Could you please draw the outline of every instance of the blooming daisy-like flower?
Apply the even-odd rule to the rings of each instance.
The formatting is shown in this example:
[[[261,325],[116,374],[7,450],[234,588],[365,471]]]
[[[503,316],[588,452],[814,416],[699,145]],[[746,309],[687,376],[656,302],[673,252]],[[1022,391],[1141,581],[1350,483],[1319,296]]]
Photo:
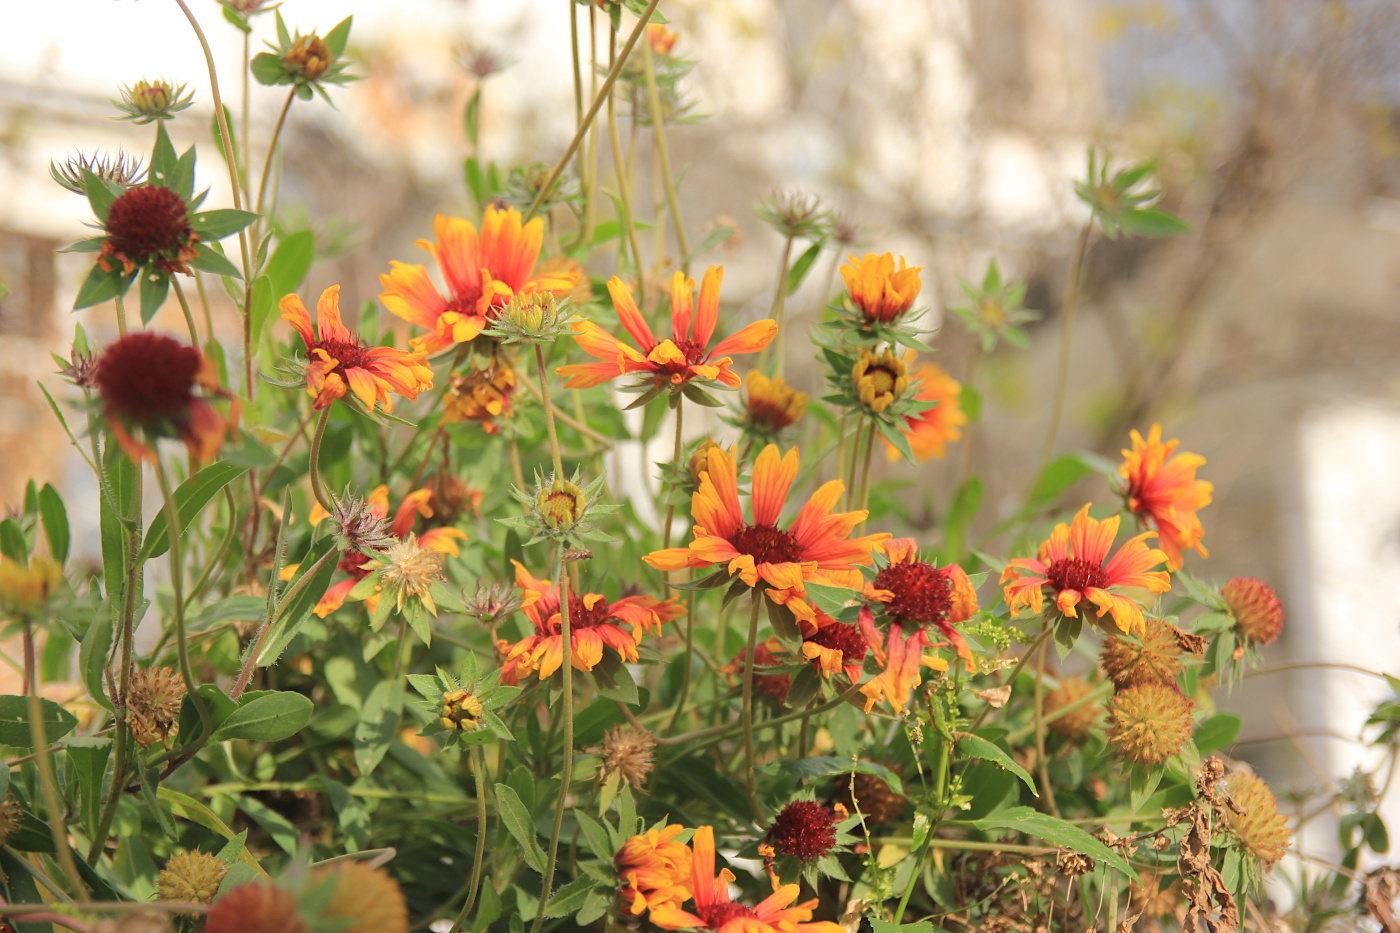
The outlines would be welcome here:
[[[1116,589],[1141,587],[1156,595],[1168,591],[1171,585],[1168,572],[1151,570],[1166,560],[1165,552],[1147,547],[1145,540],[1157,533],[1148,531],[1129,539],[1109,560],[1109,553],[1121,522],[1117,515],[1101,522],[1090,517],[1088,503],[1075,516],[1071,525],[1057,524],[1049,537],[1039,548],[1036,558],[1011,559],[1000,576],[1008,607],[1014,612],[1026,608],[1038,614],[1043,606],[1043,589],[1048,588],[1058,610],[1068,616],[1077,616],[1076,606],[1085,599],[1097,606],[1100,620],[1108,612],[1123,632],[1143,634],[1146,626],[1139,604]]]
[[[637,344],[634,348],[588,320],[574,323],[575,338],[582,349],[600,362],[562,366],[555,372],[569,377],[568,388],[590,388],[631,372],[650,374],[657,388],[667,383],[679,387],[692,380],[716,381],[735,389],[741,384],[738,376],[729,368],[733,361],[729,354],[758,352],[768,345],[777,333],[777,323],[771,319],[754,322],[710,348],[710,342],[716,326],[723,267],[709,267],[700,284],[698,300],[692,298],[696,283],[677,270],[672,280],[672,337],[658,341],[622,280],[614,275],[607,287],[623,327]]]
[[[863,663],[870,647],[865,636],[857,626],[834,619],[816,607],[814,622],[802,624],[803,632],[802,655],[813,663],[822,677],[829,678],[839,670],[844,672],[853,684],[859,680]]]
[[[780,811],[764,837],[777,854],[794,857],[804,862],[811,862],[831,852],[836,843],[836,824],[842,819],[835,809],[810,800],[797,800],[789,803]]]
[[[674,823],[660,830],[652,830],[629,838],[615,856],[614,862],[623,885],[621,893],[627,912],[636,917],[649,909],[668,908],[675,909],[691,897],[692,853],[686,844],[675,839],[684,832],[684,827]]]
[[[701,826],[696,830],[692,845],[692,881],[694,908],[692,913],[669,905],[654,907],[650,913],[651,923],[664,929],[700,928],[723,933],[844,933],[844,928],[833,922],[809,922],[818,898],[796,904],[800,889],[798,884],[774,885],[774,893],[753,908],[730,900],[729,884],[735,880],[734,874],[725,868],[716,877],[714,835],[712,826]]]
[[[225,435],[236,418],[236,405],[227,419],[209,403],[212,395],[232,400],[232,395],[220,387],[215,371],[198,350],[174,338],[150,332],[131,332],[110,345],[99,357],[93,377],[112,431],[120,445],[133,460],[155,462],[156,452],[133,436],[139,432],[149,441],[159,437],[177,437],[185,443],[192,459],[200,463],[210,461],[217,453]]]
[[[388,347],[367,347],[363,341],[343,325],[338,304],[339,285],[333,285],[322,292],[317,305],[317,322],[314,330],[308,311],[298,295],[290,294],[280,300],[281,319],[292,325],[304,339],[308,361],[305,372],[308,395],[315,397],[314,409],[323,410],[349,391],[371,412],[378,402],[386,412],[392,408],[391,392],[413,401],[424,390],[432,388],[432,371],[422,353],[412,353]]]
[[[777,526],[800,461],[796,448],[783,455],[770,443],[754,462],[750,500],[751,522],[746,520],[738,495],[735,463],[730,453],[712,447],[699,490],[692,496],[693,540],[689,546],[655,551],[642,558],[652,567],[665,572],[726,564],[730,575],[737,573],[750,588],[766,582],[770,599],[788,607],[800,620],[815,621],[814,609],[807,603],[804,580],[832,583],[831,573],[845,573],[872,560],[872,549],[890,537],[888,532],[848,539],[850,532],[867,517],[868,511],[831,512],[845,488],[840,480],[829,481],[815,492],[787,530]]]
[[[676,596],[663,602],[646,595],[629,596],[609,603],[600,593],[579,594],[569,593],[571,664],[576,670],[589,671],[602,660],[604,647],[612,648],[624,661],[636,662],[639,658],[636,648],[643,636],[684,614]],[[536,579],[517,561],[513,561],[516,569],[516,583],[524,599],[522,609],[536,631],[512,645],[502,640],[497,643],[505,657],[501,680],[502,684],[517,685],[523,677],[537,671],[541,680],[548,679],[563,663],[563,645],[559,595],[553,582]]]
[[[1179,444],[1179,439],[1161,442],[1161,424],[1153,424],[1146,442],[1136,430],[1131,431],[1132,450],[1122,450],[1125,459],[1118,472],[1127,481],[1123,492],[1129,508],[1144,525],[1150,523],[1159,531],[1161,548],[1167,556],[1167,570],[1176,571],[1183,565],[1182,550],[1194,550],[1203,558],[1209,554],[1200,542],[1204,531],[1196,512],[1212,501],[1213,484],[1195,478],[1196,469],[1206,463],[1205,458],[1193,453],[1174,454]]]
[[[967,423],[968,417],[960,405],[961,384],[936,364],[926,364],[915,371],[915,378],[922,380],[915,395],[918,399],[937,402],[936,406],[916,415],[906,416],[907,426],[904,431],[916,459],[922,461],[945,458],[947,444],[957,442],[962,437],[962,426]],[[886,439],[885,444],[887,459],[893,463],[902,456]]]
[[[892,324],[909,311],[921,290],[920,273],[923,267],[907,267],[904,257],[900,257],[898,270],[892,253],[879,254],[867,253],[858,261],[854,255],[848,255],[849,264],[841,266],[840,272],[853,302],[868,323]]]
[[[923,666],[940,673],[948,670],[948,663],[942,658],[924,653],[925,648],[931,648],[926,632],[921,629],[907,638],[901,626],[891,625],[882,648],[877,642],[871,647],[877,660],[885,669],[860,688],[860,693],[866,697],[865,711],[869,712],[882,698],[897,712],[902,711],[908,703],[914,688],[921,683],[920,671]],[[861,626],[873,632],[873,622],[867,620],[869,609],[862,610]]]
[[[543,291],[558,295],[566,294],[579,282],[578,274],[568,271],[534,273],[543,242],[543,218],[536,218],[525,224],[516,209],[492,207],[486,208],[480,233],[470,221],[439,214],[434,221],[435,243],[420,239],[416,244],[434,257],[447,285],[448,295],[443,297],[423,266],[391,261],[391,272],[379,277],[385,290],[379,298],[392,313],[429,331],[411,341],[416,350],[429,355],[474,339],[517,293]]]

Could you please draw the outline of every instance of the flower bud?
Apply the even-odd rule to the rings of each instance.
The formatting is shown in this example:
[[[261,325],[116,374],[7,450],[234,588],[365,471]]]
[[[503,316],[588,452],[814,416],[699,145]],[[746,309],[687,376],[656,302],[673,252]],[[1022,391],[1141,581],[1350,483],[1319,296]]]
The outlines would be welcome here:
[[[853,369],[852,376],[860,401],[873,413],[880,414],[900,397],[908,387],[909,382],[907,366],[887,348],[881,356],[877,356],[868,349],[862,349],[860,358]]]
[[[0,560],[0,615],[16,617],[28,617],[41,610],[63,582],[62,568],[56,563],[46,558],[31,557],[27,566],[8,560]]]
[[[582,490],[572,482],[556,477],[549,488],[540,492],[536,501],[536,509],[547,526],[551,529],[569,529],[581,519],[584,512],[586,503]]]
[[[483,709],[481,701],[475,696],[463,690],[458,689],[443,694],[440,704],[439,715],[441,724],[446,728],[465,732],[474,731],[478,726]]]
[[[282,62],[289,72],[300,75],[309,81],[314,81],[322,75],[330,64],[332,56],[324,41],[318,35],[312,34],[297,38],[291,49],[282,58]]]
[[[121,87],[121,99],[112,101],[113,105],[125,115],[120,119],[129,119],[139,125],[170,118],[174,114],[186,109],[192,104],[193,94],[186,94],[186,84],[177,85],[164,77],[153,81],[142,79],[133,85]]]

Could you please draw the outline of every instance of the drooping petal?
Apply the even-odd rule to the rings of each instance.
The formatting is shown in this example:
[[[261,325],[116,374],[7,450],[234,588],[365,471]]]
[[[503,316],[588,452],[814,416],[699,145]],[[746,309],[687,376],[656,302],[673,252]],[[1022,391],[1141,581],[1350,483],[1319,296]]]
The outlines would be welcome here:
[[[280,319],[289,323],[299,333],[308,349],[315,345],[317,341],[313,330],[309,313],[299,296],[293,293],[283,297],[279,303],[279,307],[281,311]]]
[[[336,284],[328,287],[320,295],[317,306],[317,330],[321,340],[354,341],[354,337],[342,322],[338,301],[340,286]]]
[[[620,278],[614,275],[607,283],[607,288],[622,325],[637,343],[643,353],[648,353],[656,345],[656,340],[644,317],[639,310],[632,296]]]

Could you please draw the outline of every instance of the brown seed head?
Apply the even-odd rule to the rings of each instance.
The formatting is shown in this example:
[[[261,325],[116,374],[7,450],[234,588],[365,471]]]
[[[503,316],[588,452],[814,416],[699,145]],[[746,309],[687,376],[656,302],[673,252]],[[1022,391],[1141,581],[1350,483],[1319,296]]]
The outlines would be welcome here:
[[[466,603],[468,613],[487,626],[493,626],[508,617],[520,608],[522,602],[519,590],[508,582],[500,581],[489,584],[479,580],[474,594]]]
[[[590,747],[584,750],[601,758],[601,777],[605,781],[614,774],[618,774],[629,783],[634,790],[640,789],[653,767],[653,749],[656,744],[652,733],[644,729],[638,729],[630,725],[618,724],[606,729],[600,745]]]
[[[1226,822],[1251,855],[1263,862],[1266,868],[1272,868],[1283,856],[1290,845],[1291,836],[1286,817],[1278,812],[1277,800],[1266,783],[1256,776],[1244,771],[1234,771],[1225,780],[1226,792],[1242,812],[1236,812],[1233,808],[1225,812]]]
[[[1105,637],[1100,657],[1100,667],[1119,689],[1141,683],[1174,684],[1176,677],[1183,669],[1180,659],[1182,653],[1175,630],[1162,620],[1149,617],[1139,643],[1112,635]]]
[[[1284,616],[1281,601],[1273,589],[1259,579],[1247,577],[1236,577],[1227,582],[1221,590],[1221,594],[1235,619],[1240,634],[1249,642],[1260,645],[1269,645],[1278,638],[1284,625]]]
[[[1095,702],[1086,702],[1049,723],[1048,727],[1051,732],[1071,741],[1083,741],[1102,720],[1102,705]],[[1068,676],[1061,679],[1059,687],[1046,694],[1044,700],[1044,710],[1047,715],[1053,714],[1083,699],[1093,690],[1094,685],[1085,678],[1077,676]]]
[[[907,810],[908,799],[894,792],[879,776],[857,772],[854,783],[855,805],[851,801],[851,774],[843,774],[836,780],[832,802],[845,805],[853,814],[857,807],[862,815],[873,824],[891,823],[900,819]]]
[[[352,495],[347,488],[343,496],[334,498],[330,518],[333,523],[337,546],[342,550],[363,551],[383,550],[396,541],[389,529],[388,519],[374,514],[365,498]]]
[[[344,922],[345,926],[339,927],[340,933],[407,933],[408,917],[405,899],[397,882],[382,869],[372,868],[363,861],[342,862],[339,869],[323,869],[315,874],[317,879],[337,877],[335,892],[323,914],[323,919]]]
[[[186,901],[207,904],[212,903],[228,870],[228,865],[217,857],[198,851],[185,851],[172,856],[157,878],[158,895],[161,900],[172,901]]]
[[[187,412],[203,361],[198,351],[174,338],[146,331],[128,333],[109,346],[97,360],[95,378],[99,393],[111,413],[141,424],[176,418]]]
[[[1193,733],[1194,725],[1191,713],[1194,704],[1183,696],[1175,687],[1154,683],[1143,683],[1126,688],[1115,695],[1109,709],[1107,737],[1118,753],[1129,761],[1154,765],[1163,763],[1182,749]]]
[[[130,689],[127,699],[128,713],[133,735],[143,748],[148,748],[158,740],[165,744],[178,730],[180,708],[186,689],[181,676],[170,667],[136,668],[132,674]]]
[[[300,915],[297,899],[291,892],[272,884],[260,882],[239,886],[220,897],[206,917],[203,933],[304,933],[306,926]]]

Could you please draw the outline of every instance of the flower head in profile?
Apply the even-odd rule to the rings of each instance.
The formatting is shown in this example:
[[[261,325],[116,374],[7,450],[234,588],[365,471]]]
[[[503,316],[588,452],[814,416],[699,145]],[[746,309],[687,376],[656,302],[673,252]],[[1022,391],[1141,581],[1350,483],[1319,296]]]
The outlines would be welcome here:
[[[56,160],[50,163],[50,175],[59,185],[76,194],[85,195],[85,173],[89,173],[104,181],[111,182],[124,188],[140,183],[146,174],[142,159],[119,150],[115,154],[87,155],[81,152],[68,158],[61,166]]]
[[[731,370],[732,354],[758,352],[768,345],[777,333],[776,321],[768,319],[752,323],[711,347],[710,343],[716,329],[723,268],[712,266],[705,273],[696,299],[694,281],[677,270],[671,283],[671,336],[658,341],[622,280],[615,276],[606,285],[622,325],[636,345],[628,344],[590,321],[575,322],[573,327],[579,347],[599,362],[562,366],[556,372],[569,378],[568,388],[589,388],[629,373],[639,373],[655,388],[683,388],[693,380],[716,382],[733,389],[740,385],[739,376]]]
[[[1161,424],[1153,424],[1146,441],[1135,429],[1131,433],[1132,448],[1121,451],[1125,459],[1118,472],[1127,483],[1122,491],[1129,509],[1144,526],[1156,527],[1161,548],[1166,553],[1168,570],[1177,571],[1183,564],[1183,550],[1195,550],[1202,558],[1209,555],[1201,542],[1204,531],[1196,512],[1212,501],[1213,484],[1196,478],[1196,469],[1206,463],[1205,458],[1193,453],[1175,453],[1179,443],[1178,439],[1161,442]]]
[[[654,829],[629,838],[615,856],[614,861],[622,885],[620,892],[625,909],[631,916],[639,916],[648,910],[675,909],[691,897],[692,855],[690,848],[678,839],[685,831],[683,825],[673,824],[659,830]]]
[[[369,347],[343,324],[338,304],[339,286],[334,284],[322,293],[317,304],[315,328],[303,302],[295,293],[283,297],[280,303],[281,315],[302,337],[307,351],[305,374],[307,393],[315,398],[313,409],[322,410],[349,393],[368,411],[373,411],[377,405],[387,412],[392,408],[392,394],[398,394],[412,401],[424,390],[432,388],[432,372],[422,353],[411,353],[389,347]]]
[[[738,423],[746,433],[760,440],[771,441],[782,431],[796,423],[804,415],[809,398],[807,394],[790,387],[781,376],[771,379],[758,370],[751,370],[745,377],[745,411],[742,420]]]
[[[153,80],[142,79],[131,85],[120,87],[120,100],[110,101],[124,115],[119,119],[130,120],[139,126],[159,120],[171,119],[173,115],[190,107],[193,101],[193,92],[187,93],[185,84],[178,84],[166,78],[158,78]]]
[[[691,886],[693,890],[693,911],[686,911],[671,905],[652,907],[649,918],[653,925],[669,930],[695,928],[724,933],[844,933],[844,927],[832,922],[809,922],[818,899],[795,904],[800,892],[799,884],[780,885],[774,882],[774,893],[753,907],[731,900],[729,885],[736,878],[727,868],[715,875],[715,844],[712,826],[701,826],[696,830],[692,843]]]
[[[801,620],[814,621],[814,609],[807,603],[804,581],[832,582],[830,574],[848,572],[871,561],[874,547],[890,537],[886,532],[849,539],[850,532],[867,517],[867,511],[832,512],[845,487],[836,479],[821,486],[786,529],[778,527],[790,488],[797,476],[799,457],[796,448],[781,456],[776,445],[767,445],[754,462],[749,509],[752,521],[746,519],[738,494],[736,465],[730,454],[716,447],[709,450],[707,468],[692,499],[693,539],[689,546],[655,551],[642,558],[653,568],[664,571],[725,565],[730,576],[737,574],[750,588],[764,584],[772,601],[785,605]]]
[[[450,389],[443,402],[443,423],[476,421],[487,434],[494,434],[501,430],[495,419],[509,416],[518,383],[517,373],[506,359],[497,356],[489,367],[475,370],[465,375],[453,375],[450,379]]]
[[[847,287],[850,299],[860,313],[865,323],[887,325],[897,323],[911,309],[921,290],[920,273],[923,267],[907,267],[904,257],[900,257],[897,270],[892,253],[879,254],[867,253],[859,260],[853,255],[848,256],[848,264],[841,267],[840,272]]]
[[[812,662],[819,674],[824,678],[831,678],[838,671],[844,672],[852,684],[860,679],[863,662],[870,648],[865,635],[856,625],[834,619],[819,608],[814,607],[815,617],[812,622],[802,624],[802,656]],[[769,647],[774,646],[775,638]]]
[[[661,626],[685,614],[676,596],[662,602],[646,595],[629,596],[610,602],[602,594],[569,592],[570,656],[572,668],[588,672],[603,659],[604,647],[612,649],[623,661],[636,662],[639,657],[636,648],[644,634],[660,633]],[[516,584],[523,597],[522,610],[534,627],[534,632],[513,644],[503,641],[497,643],[505,657],[502,682],[513,685],[534,672],[543,680],[548,679],[563,663],[562,619],[559,595],[553,582],[534,578],[519,561],[513,561],[516,569]]]
[[[237,406],[231,404],[229,416],[222,415],[211,402],[214,398],[232,399],[232,395],[220,386],[215,371],[198,350],[174,338],[148,331],[129,332],[107,347],[97,360],[94,379],[107,419],[118,442],[133,460],[154,461],[156,455],[150,444],[160,437],[177,438],[185,443],[192,459],[200,464],[213,459],[237,416]]]
[[[519,293],[542,291],[561,296],[573,289],[580,278],[573,272],[536,273],[535,267],[542,247],[544,226],[542,217],[525,223],[517,209],[487,207],[480,232],[470,221],[439,214],[434,221],[435,241],[418,240],[416,245],[433,255],[448,289],[444,297],[422,266],[391,261],[391,273],[379,275],[384,291],[379,297],[389,311],[428,332],[412,339],[413,347],[428,356],[475,339]]]
[[[292,86],[297,97],[303,100],[311,100],[314,92],[330,103],[324,85],[343,85],[359,79],[348,73],[351,62],[344,54],[352,24],[352,17],[347,17],[323,36],[317,33],[290,33],[278,11],[276,15],[277,44],[268,43],[269,51],[258,54],[251,60],[251,72],[260,84],[271,86]]]
[[[1286,817],[1278,811],[1277,799],[1264,781],[1253,774],[1240,770],[1231,773],[1225,780],[1225,789],[1242,813],[1231,808],[1226,810],[1226,823],[1250,855],[1262,861],[1267,868],[1271,868],[1283,857],[1291,842],[1291,834]]]
[[[903,431],[916,460],[943,459],[947,453],[947,444],[959,441],[969,418],[960,405],[961,384],[936,364],[926,364],[917,369],[914,376],[920,382],[915,398],[936,403],[932,407],[917,414],[906,416]],[[884,440],[887,457],[892,463],[902,455],[893,444]]]
[[[1145,620],[1136,599],[1122,593],[1122,589],[1143,589],[1158,595],[1170,589],[1169,573],[1152,569],[1166,560],[1166,554],[1145,544],[1156,532],[1145,532],[1128,540],[1110,559],[1109,555],[1121,521],[1116,515],[1102,522],[1089,517],[1087,503],[1075,516],[1071,525],[1057,524],[1034,558],[1012,559],[1001,574],[1007,605],[1013,612],[1027,608],[1039,614],[1046,591],[1054,599],[1057,610],[1067,616],[1077,616],[1077,605],[1086,601],[1096,606],[1099,619],[1110,613],[1121,631],[1140,635],[1145,632]]]

